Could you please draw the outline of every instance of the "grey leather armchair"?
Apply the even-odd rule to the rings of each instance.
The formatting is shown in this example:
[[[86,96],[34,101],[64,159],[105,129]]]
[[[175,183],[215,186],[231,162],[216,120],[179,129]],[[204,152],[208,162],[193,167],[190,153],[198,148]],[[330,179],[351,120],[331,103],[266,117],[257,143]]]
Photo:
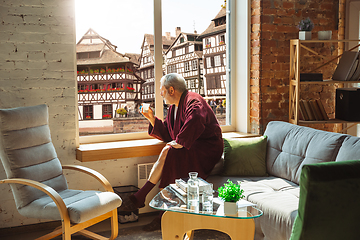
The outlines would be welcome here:
[[[111,239],[115,239],[118,234],[117,207],[121,205],[122,201],[120,197],[114,193],[112,187],[105,177],[95,171],[85,167],[72,165],[62,166],[57,156],[55,149],[51,140],[50,129],[48,125],[48,107],[43,105],[28,107],[23,107],[8,109],[0,109],[0,157],[8,179],[0,180],[0,184],[5,182],[10,184],[17,208],[21,215],[31,218],[54,220],[61,220],[62,227],[38,239],[50,239],[62,234],[62,240],[70,240],[72,234],[77,232],[93,239],[106,239],[101,236],[84,229],[90,226],[109,218],[111,218]],[[62,169],[68,169],[83,172],[97,179],[105,189],[105,192],[75,190],[69,189]]]

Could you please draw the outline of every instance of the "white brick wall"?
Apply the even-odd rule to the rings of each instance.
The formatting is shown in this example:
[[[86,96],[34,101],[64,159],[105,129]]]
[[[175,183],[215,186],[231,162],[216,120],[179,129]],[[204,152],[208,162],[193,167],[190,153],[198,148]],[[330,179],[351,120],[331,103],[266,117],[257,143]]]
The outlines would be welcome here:
[[[5,108],[36,105],[45,103],[49,106],[50,124],[53,141],[60,159],[66,159],[71,163],[75,162],[76,134],[76,92],[75,71],[76,67],[75,50],[74,0],[49,0],[45,1],[37,0],[6,0],[0,2],[0,107]],[[40,222],[35,219],[28,219],[18,214],[9,186],[3,183],[0,187],[0,228]],[[7,178],[2,165],[0,165],[0,179]]]
[[[58,156],[62,164],[77,164],[87,166],[100,172],[107,178],[113,186],[127,185],[132,184],[137,186],[137,164],[156,161],[156,156],[139,158],[102,161],[87,163],[81,163],[75,159],[77,120],[77,96],[75,46],[76,42],[75,31],[74,0],[1,0],[0,5],[0,108],[7,108],[23,106],[29,106],[46,103],[49,107],[49,119],[52,137]],[[38,223],[38,219],[29,219],[22,216],[17,212],[10,188],[7,184],[0,184],[0,228],[10,227]],[[71,188],[80,189],[103,189],[94,179],[80,173],[66,171],[65,174]],[[6,178],[2,164],[0,164],[0,179]]]

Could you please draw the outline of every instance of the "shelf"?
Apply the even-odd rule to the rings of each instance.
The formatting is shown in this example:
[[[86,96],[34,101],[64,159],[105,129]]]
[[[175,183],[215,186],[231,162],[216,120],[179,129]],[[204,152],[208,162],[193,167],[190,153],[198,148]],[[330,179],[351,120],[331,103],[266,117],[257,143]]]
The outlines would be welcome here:
[[[334,84],[338,83],[341,84],[345,84],[360,83],[360,79],[359,81],[344,81],[334,80],[326,79],[328,80],[318,81],[301,81],[298,83],[303,84],[307,84],[305,85],[310,84]],[[294,80],[291,80],[292,85],[293,84],[296,84],[296,80],[292,79]]]
[[[360,42],[360,39],[343,40],[334,40],[336,39],[332,40],[306,40],[294,39],[290,40],[293,41],[299,41],[301,43],[323,43],[340,42]]]
[[[289,88],[289,122],[295,124],[301,124],[305,125],[312,124],[333,124],[352,123],[352,127],[360,122],[360,121],[347,121],[338,119],[334,119],[318,121],[308,121],[300,120],[300,111],[299,102],[301,99],[300,95],[301,93],[301,86],[308,85],[317,85],[340,84],[355,84],[360,83],[360,80],[354,81],[341,81],[329,79],[325,79],[322,81],[300,81],[300,71],[301,67],[300,58],[302,55],[301,51],[303,50],[311,53],[318,57],[321,57],[324,61],[329,57],[323,56],[315,50],[309,47],[305,46],[305,43],[336,43],[357,42],[357,46],[350,49],[350,51],[355,49],[360,46],[360,39],[334,40],[307,40],[291,39],[290,42],[290,62],[289,81],[290,79]],[[315,72],[319,69],[327,65],[338,58],[342,55],[337,56],[322,64],[318,67],[310,70]],[[344,129],[345,130],[349,128],[349,126]]]
[[[312,121],[298,120],[299,124],[327,124],[331,123],[329,124],[345,123],[360,123],[360,121],[349,121],[337,119],[330,119],[328,120],[323,120],[315,121],[317,120]]]

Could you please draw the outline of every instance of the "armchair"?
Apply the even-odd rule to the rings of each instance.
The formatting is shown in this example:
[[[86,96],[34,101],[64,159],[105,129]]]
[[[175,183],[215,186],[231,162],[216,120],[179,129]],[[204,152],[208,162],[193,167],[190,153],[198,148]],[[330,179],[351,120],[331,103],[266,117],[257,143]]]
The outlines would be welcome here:
[[[325,239],[329,240],[348,239],[359,239],[358,226],[359,224],[358,219],[360,215],[360,160],[350,160],[348,161],[332,162],[304,165],[301,172],[300,181],[300,190],[298,214],[294,223],[290,240],[312,240]]]
[[[105,177],[93,170],[82,166],[68,165],[61,166],[51,139],[50,130],[48,124],[48,109],[46,105],[7,109],[0,109],[0,157],[6,173],[7,179],[0,180],[0,183],[9,183],[13,194],[18,212],[22,215],[31,218],[54,220],[61,220],[62,227],[38,239],[50,239],[62,234],[62,240],[70,240],[72,234],[79,233],[93,239],[108,239],[84,229],[88,227],[111,217],[111,239],[115,239],[118,234],[117,207],[121,205],[122,201],[120,197],[114,193],[112,187]],[[105,189],[105,192],[95,191],[86,191],[69,189],[62,169],[76,170],[87,174],[97,179]]]

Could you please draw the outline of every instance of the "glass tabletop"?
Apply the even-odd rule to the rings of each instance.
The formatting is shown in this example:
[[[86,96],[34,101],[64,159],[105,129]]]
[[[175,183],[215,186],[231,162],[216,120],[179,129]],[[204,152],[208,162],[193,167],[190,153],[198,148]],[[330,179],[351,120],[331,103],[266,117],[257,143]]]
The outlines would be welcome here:
[[[247,219],[256,218],[262,216],[263,212],[259,209],[254,206],[250,203],[246,201],[240,200],[238,203],[238,210],[237,215],[224,215],[224,205],[222,200],[214,197],[213,204],[213,212],[203,211],[195,212],[192,210],[186,208],[186,195],[180,193],[170,186],[168,186],[162,190],[153,198],[149,204],[153,208],[159,210],[168,211],[188,213],[191,214],[204,215],[216,217],[227,217],[232,218]],[[201,202],[200,204],[200,210],[202,209]]]

